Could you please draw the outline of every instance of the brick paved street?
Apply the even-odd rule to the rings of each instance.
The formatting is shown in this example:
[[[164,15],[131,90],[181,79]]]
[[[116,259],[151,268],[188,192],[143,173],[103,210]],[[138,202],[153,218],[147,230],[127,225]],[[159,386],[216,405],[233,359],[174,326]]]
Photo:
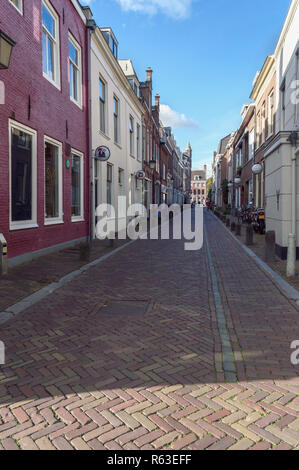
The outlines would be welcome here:
[[[299,368],[290,364],[290,343],[299,338],[299,311],[246,254],[225,229],[211,214],[205,216],[211,254],[215,267],[237,370],[238,382],[225,382],[220,341],[206,247],[198,252],[185,252],[183,241],[139,241],[84,274],[1,328],[0,339],[6,344],[6,366],[0,367],[0,449],[7,449],[213,449],[299,449]],[[109,301],[148,302],[147,310],[139,314],[130,304],[125,313],[112,313]]]

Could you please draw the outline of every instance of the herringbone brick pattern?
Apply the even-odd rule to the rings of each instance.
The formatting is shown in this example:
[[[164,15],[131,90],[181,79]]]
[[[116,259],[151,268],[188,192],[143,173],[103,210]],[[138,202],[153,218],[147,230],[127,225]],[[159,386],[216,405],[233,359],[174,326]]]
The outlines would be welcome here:
[[[208,231],[234,351],[239,381],[235,383],[225,383],[222,365],[221,344],[218,333],[205,249],[195,253],[183,251],[183,242],[173,241],[139,242],[83,275],[63,289],[28,310],[21,316],[1,329],[0,338],[6,345],[7,365],[0,368],[0,449],[76,449],[80,450],[97,449],[177,449],[299,449],[299,370],[290,365],[290,343],[299,330],[299,313],[235,243],[216,220],[207,216]],[[108,301],[117,300],[148,301],[147,313],[106,314],[104,309]]]

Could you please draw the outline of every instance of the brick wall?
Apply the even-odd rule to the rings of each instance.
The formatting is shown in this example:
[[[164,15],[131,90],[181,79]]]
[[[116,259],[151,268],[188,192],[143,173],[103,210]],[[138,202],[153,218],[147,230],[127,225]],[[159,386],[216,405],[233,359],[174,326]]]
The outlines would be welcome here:
[[[0,80],[4,82],[6,104],[0,106],[0,229],[8,241],[9,258],[86,236],[89,232],[89,187],[88,134],[86,30],[85,25],[70,0],[52,0],[51,4],[59,15],[60,43],[61,89],[60,91],[42,76],[42,49],[41,0],[23,0],[23,16],[14,8],[8,0],[0,0],[0,28],[17,43],[14,49],[9,70],[0,71]],[[9,223],[9,147],[8,120],[13,117],[16,121],[37,131],[37,220],[38,228],[10,232]],[[44,138],[45,134],[63,144],[63,202],[64,224],[55,226],[44,226]],[[65,147],[67,142],[75,149],[84,153],[85,200],[84,205],[85,222],[71,223],[71,170],[66,169]],[[69,30],[82,48],[82,61],[83,75],[82,79],[83,101],[83,110],[69,100],[68,59],[68,34]],[[31,103],[30,117],[28,108],[29,99]],[[68,126],[68,139],[65,133]]]

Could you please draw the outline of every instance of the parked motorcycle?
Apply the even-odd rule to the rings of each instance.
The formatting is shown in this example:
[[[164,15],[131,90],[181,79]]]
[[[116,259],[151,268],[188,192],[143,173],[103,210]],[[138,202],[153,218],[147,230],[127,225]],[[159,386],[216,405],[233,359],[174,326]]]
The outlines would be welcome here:
[[[253,212],[252,223],[255,232],[261,234],[261,235],[265,234],[266,229],[265,220],[265,212],[263,208],[258,208]]]

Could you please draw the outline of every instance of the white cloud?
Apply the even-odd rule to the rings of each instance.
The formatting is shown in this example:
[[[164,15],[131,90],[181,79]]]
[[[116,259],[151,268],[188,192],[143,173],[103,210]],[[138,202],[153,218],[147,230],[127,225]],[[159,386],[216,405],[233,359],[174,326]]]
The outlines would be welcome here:
[[[189,16],[192,0],[116,0],[121,6],[125,11],[132,11],[139,12],[150,15],[154,15],[161,12],[175,19],[183,19]]]
[[[165,127],[171,127],[175,129],[190,128],[197,128],[199,127],[198,123],[194,120],[193,119],[189,119],[183,114],[181,114],[173,110],[170,106],[161,104],[160,107],[160,118],[163,123]]]
[[[191,5],[194,0],[115,0],[121,7],[124,11],[132,11],[142,13],[153,16],[160,12],[174,19],[184,19],[188,17],[191,9]],[[95,0],[82,0],[82,3],[89,5],[93,4]]]

